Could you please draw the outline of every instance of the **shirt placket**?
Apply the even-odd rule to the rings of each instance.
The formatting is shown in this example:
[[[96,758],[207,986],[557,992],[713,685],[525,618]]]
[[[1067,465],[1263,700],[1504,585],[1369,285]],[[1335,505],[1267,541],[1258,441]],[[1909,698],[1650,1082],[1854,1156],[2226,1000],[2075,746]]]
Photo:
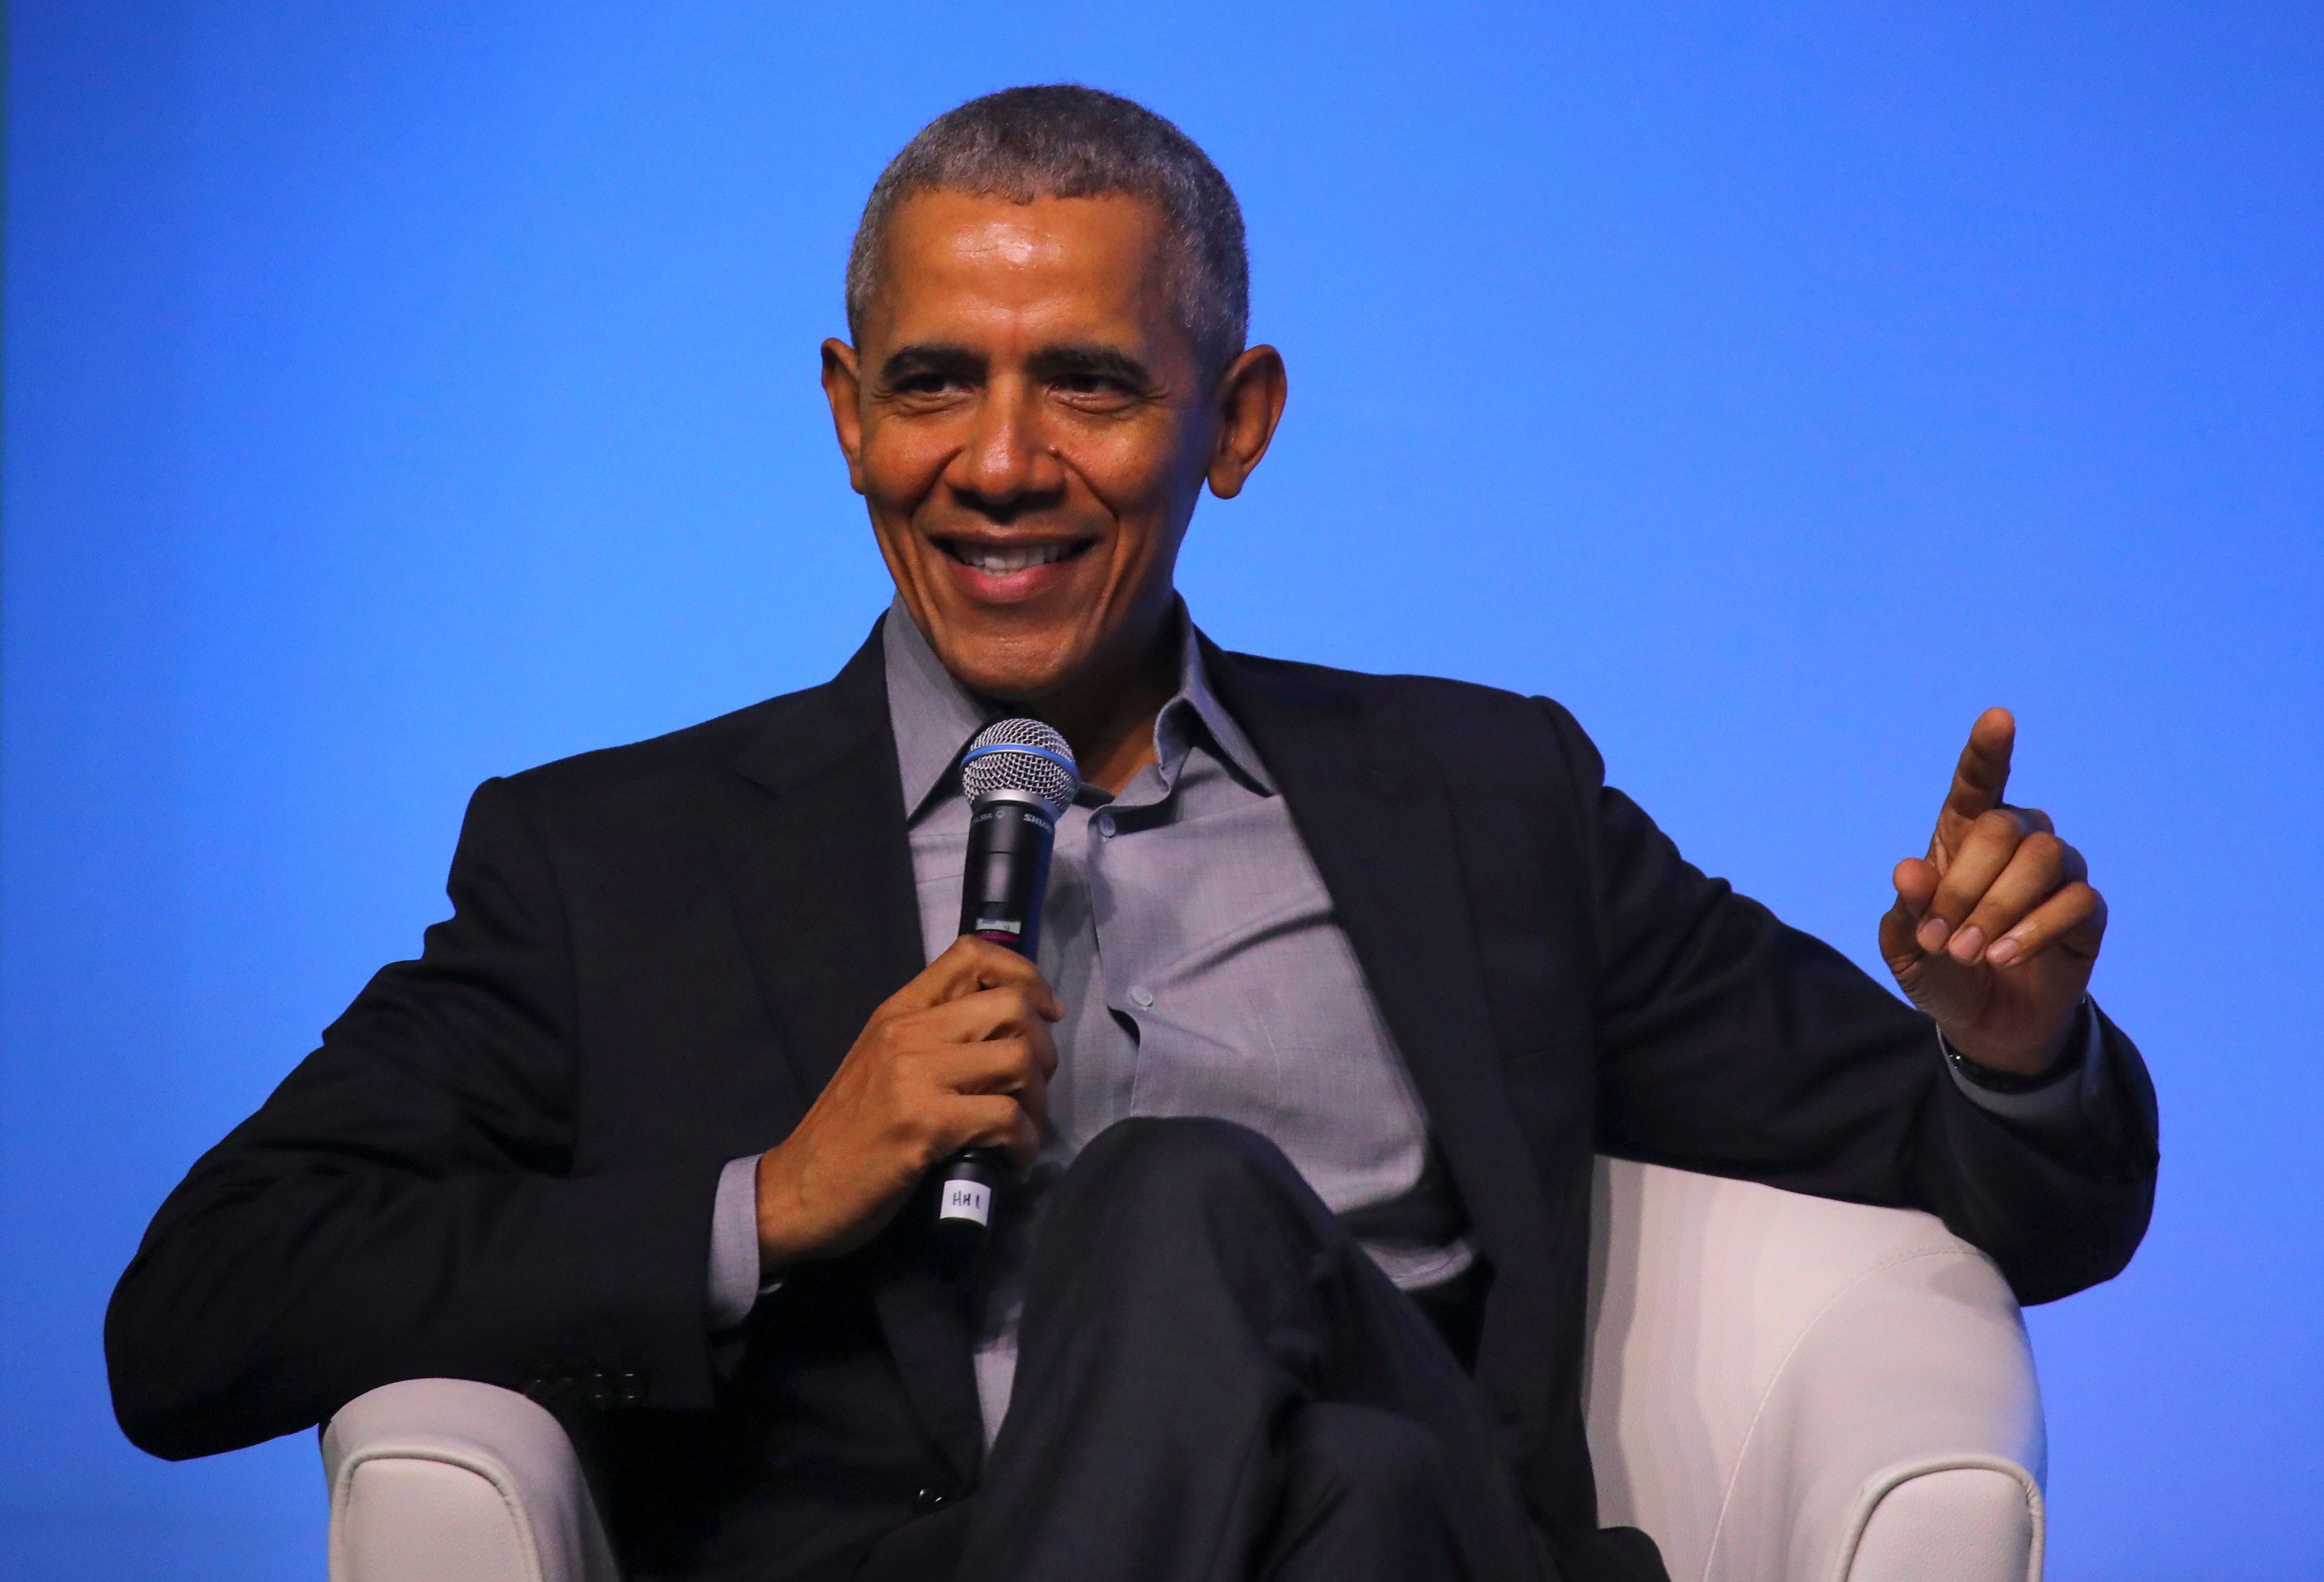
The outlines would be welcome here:
[[[1157,835],[1157,813],[1175,793],[1176,772],[1183,761],[1182,750],[1140,771],[1119,798],[1094,811],[1089,820],[1088,864],[1100,979],[1105,985],[1108,1017],[1132,1030],[1107,1041],[1111,1057],[1107,1080],[1109,1122],[1133,1115],[1139,1064],[1148,1054],[1156,993],[1150,982],[1157,930],[1139,911],[1152,897],[1137,881],[1139,865]]]

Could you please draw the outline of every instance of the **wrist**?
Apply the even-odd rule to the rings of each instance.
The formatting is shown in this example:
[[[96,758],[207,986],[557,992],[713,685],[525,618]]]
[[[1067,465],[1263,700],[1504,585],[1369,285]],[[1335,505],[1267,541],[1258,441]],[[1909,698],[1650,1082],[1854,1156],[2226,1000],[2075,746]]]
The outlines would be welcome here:
[[[2085,995],[2057,1035],[2046,1044],[2033,1051],[2001,1050],[1966,1042],[1938,1028],[1939,1041],[1949,1061],[1966,1080],[2000,1093],[2025,1092],[2054,1082],[2074,1065],[2089,1035],[2090,1002]]]
[[[804,1254],[798,1190],[783,1154],[781,1144],[761,1154],[755,1171],[755,1204],[761,1277],[765,1280],[798,1261]]]

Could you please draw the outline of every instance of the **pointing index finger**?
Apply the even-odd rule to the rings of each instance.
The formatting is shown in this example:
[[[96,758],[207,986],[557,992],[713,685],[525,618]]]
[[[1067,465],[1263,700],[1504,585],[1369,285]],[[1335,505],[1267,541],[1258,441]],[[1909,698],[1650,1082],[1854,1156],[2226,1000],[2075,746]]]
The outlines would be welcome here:
[[[1939,817],[1931,847],[1931,860],[1948,864],[1978,818],[2000,805],[2009,775],[2016,725],[2009,710],[1997,707],[1986,709],[1975,723],[1957,764],[1953,779]]]

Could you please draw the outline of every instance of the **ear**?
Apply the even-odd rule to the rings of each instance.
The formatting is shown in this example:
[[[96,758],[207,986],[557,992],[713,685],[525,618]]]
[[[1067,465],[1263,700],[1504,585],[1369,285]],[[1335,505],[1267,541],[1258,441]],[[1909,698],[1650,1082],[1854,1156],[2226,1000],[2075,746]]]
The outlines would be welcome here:
[[[865,488],[862,466],[862,422],[860,405],[860,375],[856,350],[836,338],[825,340],[821,348],[821,382],[830,406],[837,439],[847,461],[852,488],[861,495]]]
[[[1234,498],[1265,454],[1283,413],[1287,397],[1287,375],[1281,355],[1271,345],[1248,347],[1231,363],[1218,384],[1219,422],[1207,476],[1212,493],[1220,499]]]

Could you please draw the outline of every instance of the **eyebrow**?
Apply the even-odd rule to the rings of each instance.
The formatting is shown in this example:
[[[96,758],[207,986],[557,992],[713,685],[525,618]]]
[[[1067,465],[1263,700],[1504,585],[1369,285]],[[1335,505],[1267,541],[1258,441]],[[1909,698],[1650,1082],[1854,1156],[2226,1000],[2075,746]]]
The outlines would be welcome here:
[[[1155,386],[1152,374],[1142,362],[1113,347],[1096,343],[1062,343],[1038,348],[1028,360],[1028,369],[1038,379],[1096,375],[1113,378],[1135,389],[1147,392]],[[881,364],[880,378],[887,385],[934,374],[974,380],[983,378],[989,371],[988,358],[981,352],[953,342],[913,343],[897,349]]]
[[[1104,345],[1067,343],[1042,347],[1029,358],[1029,369],[1037,377],[1052,378],[1066,375],[1099,375],[1111,377],[1139,391],[1152,390],[1155,382],[1148,369],[1139,361],[1117,349]]]
[[[881,381],[890,385],[907,379],[933,373],[981,378],[988,366],[984,356],[966,347],[947,343],[920,343],[903,346],[890,356],[881,365]]]

